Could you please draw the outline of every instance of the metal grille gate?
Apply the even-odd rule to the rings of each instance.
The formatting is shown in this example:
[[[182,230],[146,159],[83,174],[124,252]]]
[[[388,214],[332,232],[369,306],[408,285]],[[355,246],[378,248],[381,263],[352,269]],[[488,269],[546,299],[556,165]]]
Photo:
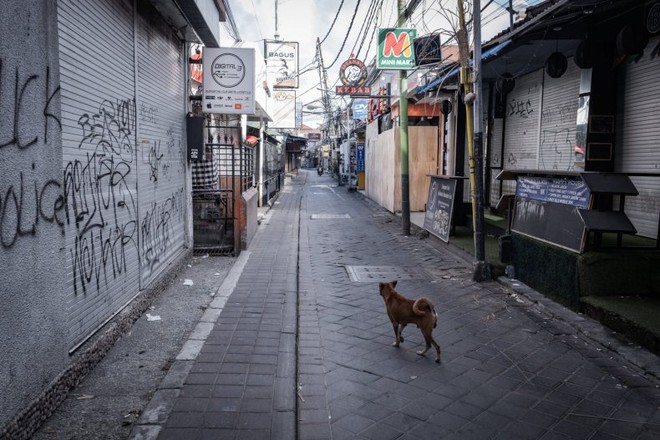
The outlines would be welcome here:
[[[236,249],[240,249],[237,215],[237,208],[241,201],[241,193],[255,185],[255,161],[254,147],[249,146],[241,140],[240,118],[227,115],[207,115],[205,126],[206,141],[205,146],[205,158],[197,167],[204,167],[204,179],[200,179],[198,173],[194,173],[193,188],[193,221],[194,253],[217,255],[235,254]]]

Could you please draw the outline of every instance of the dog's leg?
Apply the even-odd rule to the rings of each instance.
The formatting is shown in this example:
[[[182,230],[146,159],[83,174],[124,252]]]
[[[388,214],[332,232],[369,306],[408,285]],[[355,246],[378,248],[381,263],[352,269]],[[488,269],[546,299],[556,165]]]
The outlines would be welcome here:
[[[436,358],[435,362],[440,364],[440,354],[441,352],[439,344],[433,339],[432,335],[430,335],[426,342],[427,343],[426,350],[424,351],[428,350],[432,344],[436,351]]]
[[[426,335],[428,334],[423,333],[424,338],[426,343],[425,349],[416,352],[419,356],[424,356],[427,351],[433,346],[435,348],[436,352],[436,358],[435,362],[440,364],[440,347],[438,343],[433,339],[432,334]]]
[[[441,350],[439,344],[437,344],[432,338],[432,343],[433,343],[436,350],[436,363],[440,363],[440,358]]]
[[[399,324],[399,328],[398,332],[399,340],[400,342],[404,342],[404,337],[403,339],[402,332],[404,328],[405,328],[407,324],[403,323],[405,324]]]
[[[395,341],[391,344],[395,347],[399,347],[400,341],[400,332],[398,323],[397,323],[394,321],[392,321],[392,323],[394,331],[395,337]]]
[[[426,344],[426,346],[424,350],[417,351],[416,354],[421,355],[419,356],[424,356],[425,354],[431,346],[427,339]]]
[[[431,348],[431,345],[435,348],[436,352],[436,358],[435,362],[440,364],[440,354],[441,352],[439,344],[433,339],[432,335],[427,338],[425,335],[426,342],[426,346],[425,351],[424,349],[422,353],[418,352],[418,354],[422,355]]]

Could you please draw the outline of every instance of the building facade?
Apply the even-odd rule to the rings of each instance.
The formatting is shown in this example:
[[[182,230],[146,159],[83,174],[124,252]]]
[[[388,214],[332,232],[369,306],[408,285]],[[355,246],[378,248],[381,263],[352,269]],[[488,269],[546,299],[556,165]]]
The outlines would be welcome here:
[[[186,149],[185,115],[189,110],[189,71],[187,42],[219,46],[219,22],[226,20],[225,2],[203,1],[153,2],[138,0],[95,0],[87,2],[34,0],[26,1],[3,1],[3,21],[0,33],[0,260],[5,269],[0,274],[2,309],[0,313],[0,386],[4,390],[0,405],[0,433],[17,434],[51,412],[69,388],[79,380],[108,349],[113,335],[97,338],[99,330],[128,309],[128,305],[155,289],[192,250],[191,175]]]

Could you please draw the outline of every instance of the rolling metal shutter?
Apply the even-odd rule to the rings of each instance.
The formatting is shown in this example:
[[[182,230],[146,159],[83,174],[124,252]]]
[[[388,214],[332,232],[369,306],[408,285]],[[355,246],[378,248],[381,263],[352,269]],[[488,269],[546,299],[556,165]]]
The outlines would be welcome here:
[[[182,253],[185,241],[186,196],[185,192],[186,164],[183,136],[185,105],[184,47],[153,8],[146,4],[138,7],[137,22],[137,78],[138,170],[139,225],[142,287],[155,278],[173,260]]]
[[[541,128],[539,140],[539,158],[538,169],[543,170],[570,171],[574,170],[577,110],[581,69],[577,67],[573,61],[569,58],[567,71],[559,78],[552,78],[544,73],[543,96],[541,119]]]
[[[185,192],[187,175],[183,138],[185,107],[185,68],[183,47],[157,13],[143,1],[134,16],[134,0],[95,0],[81,3],[63,0],[58,3],[59,44],[60,54],[64,188],[66,210],[65,239],[67,254],[69,317],[69,345],[73,350],[120,311],[184,249],[188,211]]]
[[[507,96],[505,115],[505,130],[504,151],[502,159],[503,168],[512,170],[525,169],[536,169],[538,165],[537,148],[539,137],[539,128],[541,113],[542,69],[527,75],[517,78],[515,87]],[[515,192],[515,181],[503,181],[503,193],[508,194]]]
[[[636,63],[629,63],[621,68],[618,87],[619,114],[617,116],[617,139],[615,153],[615,171],[629,173],[660,173],[660,57],[652,57],[651,53],[660,43],[660,38],[656,37],[650,41],[641,60]],[[651,237],[657,236],[660,207],[660,177],[639,177],[631,176],[632,180],[640,194],[635,197],[626,197],[625,211],[640,235]]]
[[[139,279],[138,218],[134,62],[133,4],[130,0],[97,0],[84,2],[58,1],[58,13],[61,85],[64,186],[66,209],[65,239],[68,257],[64,263],[67,267],[69,308],[69,346],[76,347],[132,299],[136,293]]]
[[[498,203],[501,196],[501,182],[497,178],[497,177],[501,171],[502,163],[502,141],[504,125],[504,120],[500,118],[497,118],[493,121],[491,137],[492,140],[490,156],[490,166],[492,167],[490,173],[491,184],[489,198],[490,202],[490,206],[495,207]]]

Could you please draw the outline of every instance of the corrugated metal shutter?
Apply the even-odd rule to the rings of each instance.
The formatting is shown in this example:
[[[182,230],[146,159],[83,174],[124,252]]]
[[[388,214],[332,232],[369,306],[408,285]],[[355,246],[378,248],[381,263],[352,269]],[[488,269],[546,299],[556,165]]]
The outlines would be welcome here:
[[[504,119],[495,118],[492,125],[490,159],[491,175],[490,177],[491,181],[490,196],[489,198],[491,206],[495,207],[497,204],[501,196],[501,182],[496,178],[501,171],[502,163],[502,143],[504,124]]]
[[[132,2],[128,0],[97,0],[85,2],[62,0],[58,2],[58,13],[61,85],[64,186],[66,209],[66,235],[68,287],[69,307],[69,345],[74,348],[128,302],[136,293],[139,277],[137,174],[135,100]]]
[[[138,184],[140,231],[141,278],[143,287],[155,277],[175,258],[183,251],[185,236],[185,198],[186,161],[182,136],[185,111],[184,47],[154,9],[147,4],[139,6],[137,24],[137,58],[138,74],[137,97],[138,141]]]
[[[542,69],[516,79],[515,88],[508,94],[505,112],[505,130],[504,151],[502,160],[504,169],[536,169],[538,165],[537,150],[539,138],[539,126],[541,114]],[[512,193],[515,189],[515,182],[505,181],[503,193]]]
[[[660,173],[660,57],[652,57],[651,52],[660,42],[658,37],[649,42],[642,59],[636,63],[630,63],[622,67],[618,85],[619,107],[615,161],[615,171],[630,173]],[[657,233],[660,208],[660,177],[631,177],[640,194],[635,197],[626,197],[626,213],[641,236],[655,237]]]
[[[544,73],[543,96],[541,119],[541,131],[539,141],[539,160],[538,169],[543,170],[569,171],[574,170],[574,158],[577,109],[581,69],[577,67],[573,61],[569,58],[567,71],[559,78],[552,78]]]

